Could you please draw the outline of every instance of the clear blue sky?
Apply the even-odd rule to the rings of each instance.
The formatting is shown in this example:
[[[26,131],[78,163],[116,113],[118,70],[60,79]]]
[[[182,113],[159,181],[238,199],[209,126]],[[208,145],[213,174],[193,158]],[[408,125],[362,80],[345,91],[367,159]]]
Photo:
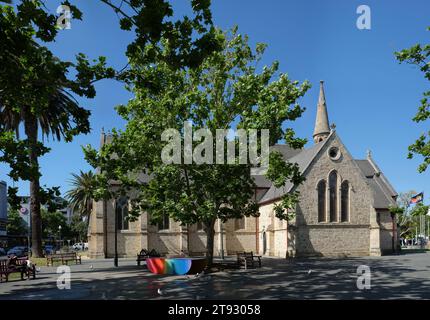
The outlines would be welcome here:
[[[398,191],[416,190],[425,192],[425,203],[429,203],[430,189],[428,184],[430,172],[419,174],[416,169],[421,159],[406,160],[408,146],[426,129],[425,125],[418,125],[410,120],[416,112],[423,91],[428,90],[429,84],[417,68],[409,65],[399,65],[395,59],[393,52],[418,43],[430,43],[430,32],[425,31],[430,24],[430,2],[425,0],[406,1],[402,0],[287,0],[246,0],[224,1],[213,1],[212,9],[215,24],[225,29],[238,24],[240,32],[249,35],[251,43],[263,42],[269,44],[263,63],[268,64],[275,60],[280,60],[280,69],[292,78],[301,81],[308,79],[313,86],[300,103],[308,108],[304,115],[293,126],[299,136],[311,139],[315,116],[319,79],[325,80],[325,89],[330,121],[336,123],[338,133],[349,150],[355,158],[365,158],[367,148],[371,150],[376,161]],[[40,160],[43,174],[42,183],[51,186],[60,185],[63,192],[69,189],[70,173],[91,169],[82,156],[81,145],[91,144],[98,147],[102,127],[109,130],[115,127],[121,128],[125,125],[113,109],[117,104],[126,103],[131,96],[120,84],[105,80],[97,85],[97,97],[92,100],[81,100],[83,105],[91,110],[92,133],[75,139],[73,143],[49,142],[52,151]],[[120,69],[127,63],[123,52],[133,36],[119,29],[116,16],[112,10],[94,1],[80,0],[75,2],[84,14],[84,21],[72,21],[72,29],[61,31],[56,43],[50,47],[60,58],[72,60],[76,53],[83,52],[94,58],[100,55],[106,55],[109,63]],[[372,30],[356,29],[357,7],[362,4],[370,5]],[[190,7],[187,0],[176,0],[173,5],[177,14],[182,14]],[[0,180],[5,180],[10,184],[5,166],[0,166]],[[28,194],[28,184],[19,182],[20,194]],[[49,6],[54,11],[60,0],[49,0]]]

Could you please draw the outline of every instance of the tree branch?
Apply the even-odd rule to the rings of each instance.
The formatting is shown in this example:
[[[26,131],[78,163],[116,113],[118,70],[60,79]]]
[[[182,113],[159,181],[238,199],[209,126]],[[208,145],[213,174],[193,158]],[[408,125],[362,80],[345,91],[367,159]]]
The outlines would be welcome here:
[[[119,7],[111,3],[110,0],[99,0],[102,2],[111,7],[116,13],[120,13],[121,14],[125,17],[133,21],[134,25],[136,23],[133,17],[132,17],[127,14]],[[134,7],[133,10],[135,10]]]

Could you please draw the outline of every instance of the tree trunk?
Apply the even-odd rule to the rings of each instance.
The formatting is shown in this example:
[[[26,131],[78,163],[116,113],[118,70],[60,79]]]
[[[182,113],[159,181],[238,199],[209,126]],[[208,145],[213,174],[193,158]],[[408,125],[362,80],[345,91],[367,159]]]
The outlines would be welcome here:
[[[205,222],[205,229],[207,240],[206,251],[206,255],[208,262],[208,267],[211,267],[213,263],[214,242],[214,238],[215,232],[214,228],[216,220],[217,219],[211,219],[208,223],[207,225]]]
[[[91,234],[90,225],[90,221],[92,213],[92,200],[87,206],[87,216],[86,214],[87,219],[86,224],[87,224],[86,237],[86,242],[89,242],[89,238]]]
[[[42,224],[40,202],[39,194],[40,188],[39,176],[30,177],[30,210],[31,216],[32,250],[32,257],[43,257],[42,248]],[[27,116],[25,122],[25,132],[30,143],[29,156],[30,167],[39,169],[37,152],[35,148],[38,140],[38,126],[36,117],[32,115],[30,110],[27,110]]]
[[[86,220],[87,226],[88,230],[90,225],[90,220],[92,212],[92,204],[90,201],[87,205],[86,212],[86,216],[87,222]],[[82,218],[81,219],[82,221]]]

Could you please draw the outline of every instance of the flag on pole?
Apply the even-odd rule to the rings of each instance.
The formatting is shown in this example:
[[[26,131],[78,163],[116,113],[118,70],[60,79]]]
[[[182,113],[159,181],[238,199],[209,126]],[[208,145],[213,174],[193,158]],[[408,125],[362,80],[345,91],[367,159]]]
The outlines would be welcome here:
[[[410,202],[411,204],[415,204],[421,202],[423,202],[423,192],[422,192],[420,193],[419,193],[411,198]]]

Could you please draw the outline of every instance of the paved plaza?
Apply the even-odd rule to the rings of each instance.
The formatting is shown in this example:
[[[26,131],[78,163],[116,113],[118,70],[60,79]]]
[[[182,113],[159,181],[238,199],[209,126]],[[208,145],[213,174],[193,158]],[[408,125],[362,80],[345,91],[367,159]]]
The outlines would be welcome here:
[[[333,259],[329,258],[316,258],[289,260],[274,258],[263,258],[263,267],[251,270],[229,270],[210,274],[182,276],[162,276],[149,273],[144,266],[138,267],[134,259],[120,259],[120,267],[114,268],[112,260],[86,260],[80,265],[71,265],[71,289],[58,290],[56,267],[41,267],[36,280],[16,280],[0,283],[0,299],[430,299],[430,252],[410,253],[393,256]],[[357,289],[357,268],[361,265],[367,265],[371,271],[371,289]]]

